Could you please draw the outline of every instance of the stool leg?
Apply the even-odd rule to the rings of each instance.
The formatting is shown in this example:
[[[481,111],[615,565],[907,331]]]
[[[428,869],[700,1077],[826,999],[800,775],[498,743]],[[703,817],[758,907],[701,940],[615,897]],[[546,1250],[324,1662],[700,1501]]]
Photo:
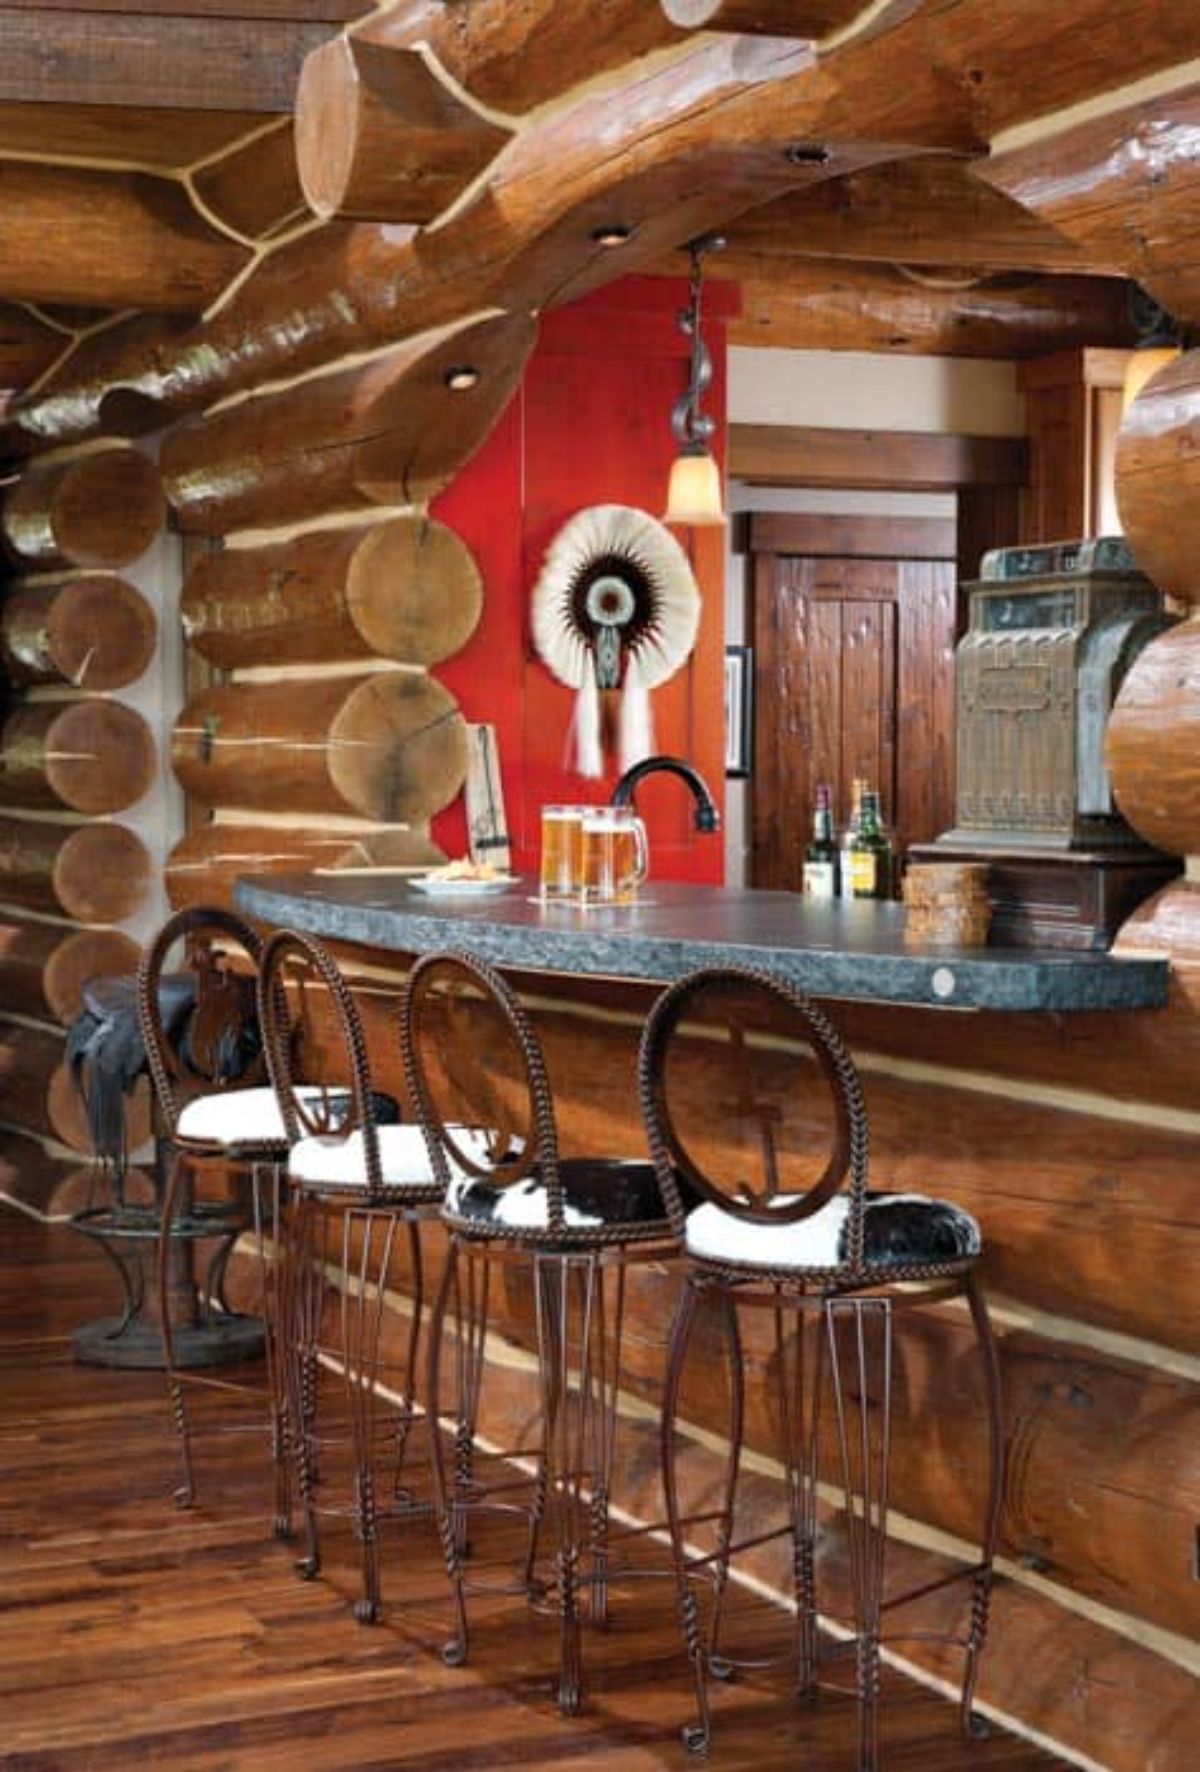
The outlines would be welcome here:
[[[459,1278],[460,1250],[457,1238],[451,1235],[445,1268],[430,1318],[426,1393],[430,1432],[430,1459],[432,1484],[445,1564],[451,1588],[453,1608],[453,1634],[443,1648],[443,1659],[447,1666],[461,1666],[467,1659],[469,1642],[462,1563],[463,1537],[459,1488],[452,1501],[446,1475],[445,1451],[441,1431],[441,1365],[446,1314],[453,1298],[461,1326],[462,1298]],[[461,1335],[455,1355],[460,1377],[460,1412],[462,1403],[463,1347]],[[460,1442],[456,1435],[456,1455]]]
[[[170,1164],[161,1212],[157,1268],[157,1302],[164,1363],[173,1420],[179,1442],[182,1466],[182,1481],[174,1493],[176,1505],[189,1509],[195,1502],[195,1482],[190,1425],[182,1384],[175,1361],[174,1326],[175,1293],[172,1284],[176,1246],[172,1229],[181,1201],[185,1198],[185,1183],[188,1177],[188,1163],[178,1154]]]
[[[591,1621],[602,1626],[608,1622],[609,1522],[615,1454],[618,1391],[626,1296],[626,1267],[620,1260],[610,1269],[597,1261],[594,1310],[589,1314],[585,1289],[582,1345],[591,1345],[594,1392],[588,1404],[591,1446],[583,1448],[584,1466],[591,1474],[587,1545]]]
[[[890,1453],[892,1318],[890,1299],[845,1297],[827,1299],[824,1306],[833,1397],[845,1502],[845,1525],[855,1619],[858,1703],[858,1772],[875,1772],[878,1754],[877,1723],[880,1664],[879,1650]],[[870,1326],[874,1322],[879,1334],[879,1390],[878,1423],[872,1432]],[[844,1367],[839,1334],[839,1319],[850,1330],[849,1375]],[[857,1419],[851,1416],[853,1391],[857,1393]]]
[[[275,1493],[274,1537],[283,1541],[292,1537],[292,1488],[286,1382],[283,1371],[284,1356],[282,1338],[283,1285],[282,1278],[284,1229],[282,1207],[282,1169],[277,1163],[257,1163],[251,1166],[251,1195],[254,1231],[258,1257],[264,1333],[264,1347]],[[275,1242],[271,1256],[267,1252],[267,1225]],[[269,1205],[264,1212],[264,1187]]]
[[[968,1275],[965,1290],[982,1358],[988,1405],[989,1458],[989,1483],[981,1542],[981,1563],[973,1579],[971,1621],[967,1646],[960,1712],[963,1731],[970,1738],[981,1738],[988,1733],[987,1721],[972,1710],[978,1674],[978,1664],[986,1640],[993,1567],[1004,1495],[1006,1459],[1004,1405],[998,1350],[983,1292],[973,1269]]]
[[[710,1738],[710,1716],[707,1687],[707,1665],[697,1600],[688,1572],[679,1499],[675,1427],[681,1381],[700,1291],[693,1274],[686,1274],[670,1332],[661,1417],[661,1457],[667,1524],[683,1636],[693,1678],[697,1717],[682,1730],[684,1745],[692,1752],[706,1752]]]
[[[419,1222],[410,1218],[406,1223],[411,1271],[411,1316],[406,1348],[401,1399],[396,1434],[393,1496],[399,1502],[413,1502],[412,1492],[404,1486],[404,1472],[410,1435],[417,1411],[417,1384],[416,1379],[421,1333],[424,1316],[424,1272]]]
[[[305,1553],[295,1567],[304,1580],[316,1578],[322,1563],[315,1501],[317,1397],[319,1372],[318,1347],[325,1288],[324,1216],[317,1202],[302,1192],[295,1203],[291,1244],[288,1254],[288,1299],[285,1310],[289,1348],[287,1357],[290,1409],[298,1493],[305,1524]]]
[[[375,1487],[375,1450],[378,1400],[377,1385],[383,1312],[397,1220],[395,1214],[351,1209],[342,1213],[341,1353],[352,1435],[357,1526],[363,1554],[363,1591],[353,1610],[359,1623],[376,1623],[380,1608],[378,1517]],[[357,1265],[354,1252],[357,1240]]]
[[[543,1255],[534,1256],[538,1351],[544,1428],[547,1491],[556,1532],[554,1567],[561,1630],[558,1702],[563,1714],[575,1714],[582,1700],[579,1588],[583,1482],[582,1455],[586,1434],[587,1400],[592,1381],[589,1338],[580,1337],[579,1393],[576,1409],[571,1408],[570,1377],[571,1257]],[[591,1312],[596,1266],[594,1257],[588,1257],[582,1273],[584,1330]]]
[[[722,1288],[719,1294],[724,1311],[728,1347],[729,1393],[730,1412],[727,1455],[721,1505],[717,1526],[717,1545],[712,1562],[714,1589],[707,1655],[708,1672],[722,1680],[733,1676],[733,1666],[718,1653],[725,1597],[727,1593],[736,1500],[744,1433],[744,1366],[740,1324],[735,1296],[731,1291]]]
[[[802,1305],[777,1285],[773,1309],[781,1460],[784,1470],[792,1551],[793,1591],[796,1605],[795,1650],[798,1693],[810,1697],[815,1690],[817,1661],[815,1574],[816,1510],[816,1474],[813,1461],[813,1425],[816,1419],[811,1402],[806,1410],[806,1313]],[[820,1374],[814,1374],[813,1387],[815,1396]]]

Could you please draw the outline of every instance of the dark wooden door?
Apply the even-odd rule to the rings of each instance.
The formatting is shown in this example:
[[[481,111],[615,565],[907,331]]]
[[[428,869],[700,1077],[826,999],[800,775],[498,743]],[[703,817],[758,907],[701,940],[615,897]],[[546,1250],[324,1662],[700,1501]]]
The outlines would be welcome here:
[[[839,828],[847,816],[853,778],[864,777],[882,793],[884,812],[899,849],[936,836],[953,823],[953,657],[958,625],[954,558],[853,557],[754,552],[755,741],[750,880],[755,886],[799,889],[802,852],[809,834],[815,785],[825,780],[832,785]],[[953,554],[953,524],[931,523],[922,548],[943,547]],[[859,544],[888,532],[867,524]],[[803,539],[819,539],[816,523],[807,519]],[[845,540],[835,525],[830,539]]]

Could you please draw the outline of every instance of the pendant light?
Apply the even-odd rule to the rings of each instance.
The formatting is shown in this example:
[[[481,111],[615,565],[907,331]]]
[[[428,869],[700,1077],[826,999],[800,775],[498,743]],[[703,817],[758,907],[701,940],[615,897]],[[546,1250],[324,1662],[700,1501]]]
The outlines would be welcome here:
[[[678,315],[679,328],[690,342],[688,387],[672,409],[671,429],[680,448],[670,473],[665,522],[680,525],[715,525],[725,523],[720,472],[708,446],[716,427],[714,418],[700,411],[701,396],[712,381],[712,362],[702,337],[700,307],[704,254],[723,249],[726,240],[718,235],[705,235],[687,244],[690,258],[689,306]]]

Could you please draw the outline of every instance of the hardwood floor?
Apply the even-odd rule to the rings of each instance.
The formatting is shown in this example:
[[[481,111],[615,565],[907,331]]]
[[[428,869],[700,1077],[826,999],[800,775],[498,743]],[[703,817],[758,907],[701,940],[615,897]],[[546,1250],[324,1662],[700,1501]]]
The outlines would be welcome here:
[[[470,1665],[446,1669],[439,1654],[449,1621],[446,1586],[432,1525],[419,1521],[389,1527],[384,1545],[385,1617],[375,1628],[357,1626],[348,1610],[358,1582],[355,1545],[345,1524],[329,1531],[325,1573],[307,1585],[295,1577],[292,1548],[270,1539],[266,1440],[251,1413],[223,1401],[207,1407],[198,1438],[200,1503],[190,1514],[173,1508],[174,1447],[161,1376],[82,1367],[70,1359],[71,1327],[113,1309],[113,1281],[97,1252],[68,1229],[43,1226],[0,1205],[0,1765],[16,1772],[130,1772],[143,1763],[206,1772],[283,1767],[292,1772],[383,1767],[432,1772],[507,1766],[553,1772],[592,1758],[617,1772],[691,1765],[678,1738],[690,1705],[668,1582],[651,1581],[617,1590],[612,1628],[587,1640],[588,1703],[578,1719],[561,1718],[552,1698],[558,1631],[510,1595],[476,1602]],[[852,1772],[855,1712],[849,1698],[823,1691],[813,1706],[790,1701],[782,1666],[716,1689],[712,1767]],[[886,1772],[1040,1772],[1063,1763],[1001,1733],[974,1746],[960,1739],[952,1706],[910,1682],[889,1674],[881,1719]],[[741,1628],[780,1641],[787,1621],[760,1601],[750,1601]]]

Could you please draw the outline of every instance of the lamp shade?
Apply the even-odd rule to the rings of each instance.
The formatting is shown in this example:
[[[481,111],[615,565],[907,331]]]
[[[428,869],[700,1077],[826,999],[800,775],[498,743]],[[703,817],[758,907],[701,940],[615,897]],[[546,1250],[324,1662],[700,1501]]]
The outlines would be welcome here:
[[[667,503],[664,519],[667,523],[690,526],[723,524],[725,520],[723,507],[721,479],[716,461],[706,450],[682,452],[673,462],[669,479]]]
[[[1123,382],[1122,409],[1126,410],[1151,378],[1160,370],[1178,358],[1182,354],[1179,345],[1167,345],[1137,348],[1131,353],[1126,369]]]

